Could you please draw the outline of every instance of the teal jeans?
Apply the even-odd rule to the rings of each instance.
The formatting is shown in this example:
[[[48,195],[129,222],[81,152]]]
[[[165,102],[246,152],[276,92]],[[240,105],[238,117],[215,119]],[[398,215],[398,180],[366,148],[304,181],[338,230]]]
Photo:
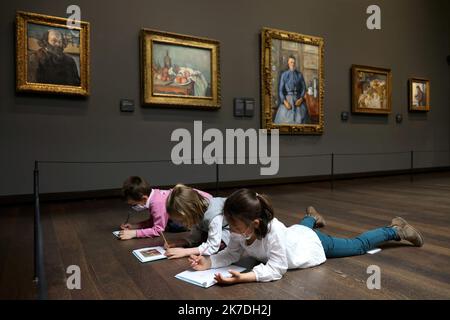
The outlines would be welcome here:
[[[354,238],[341,238],[333,237],[312,228],[315,226],[315,219],[310,216],[305,216],[299,224],[310,228],[314,230],[318,236],[322,244],[327,258],[345,257],[365,254],[368,251],[387,241],[394,240],[399,241],[400,239],[395,229],[391,227],[384,227],[371,230],[364,233]]]

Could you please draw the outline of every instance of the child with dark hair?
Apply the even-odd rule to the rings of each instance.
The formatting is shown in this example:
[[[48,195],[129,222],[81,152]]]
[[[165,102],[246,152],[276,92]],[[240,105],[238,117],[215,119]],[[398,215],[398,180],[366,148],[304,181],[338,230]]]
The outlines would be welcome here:
[[[121,229],[119,236],[121,240],[126,240],[134,238],[145,238],[158,237],[164,231],[174,232],[187,231],[180,225],[178,225],[171,220],[166,209],[166,201],[172,190],[164,190],[151,188],[147,181],[140,177],[136,176],[131,176],[124,181],[122,189],[122,193],[125,200],[134,210],[139,211],[148,210],[149,214],[149,219],[140,222],[135,224],[127,223],[121,225]],[[202,191],[195,190],[200,194],[207,199],[213,198],[210,194]]]
[[[313,228],[319,228],[325,226],[325,222],[322,216],[312,207],[307,207],[307,214],[301,222],[288,228],[274,216],[274,211],[267,197],[246,189],[240,189],[227,198],[224,207],[224,214],[230,226],[231,236],[228,246],[223,251],[209,257],[191,255],[189,260],[194,270],[203,270],[211,268],[218,268],[230,265],[238,261],[244,253],[262,262],[253,268],[251,272],[243,273],[231,271],[232,277],[226,279],[217,273],[216,279],[219,283],[228,284],[259,281],[264,282],[281,279],[284,273],[289,269],[314,267],[325,262],[327,257],[343,257],[363,254],[384,242],[391,240],[406,240],[417,246],[423,246],[423,239],[420,233],[403,219],[398,217],[393,219],[390,226],[368,231],[353,239],[338,238],[327,235]]]

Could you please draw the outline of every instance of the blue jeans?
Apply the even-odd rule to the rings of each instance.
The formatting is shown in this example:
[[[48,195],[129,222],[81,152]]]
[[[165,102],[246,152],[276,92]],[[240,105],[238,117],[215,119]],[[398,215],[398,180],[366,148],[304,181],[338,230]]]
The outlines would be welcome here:
[[[387,241],[394,240],[398,241],[400,239],[395,229],[391,227],[383,227],[368,231],[354,238],[339,238],[330,236],[317,230],[314,230],[318,236],[322,244],[327,258],[345,257],[365,254],[368,251]],[[299,224],[313,229],[316,220],[310,216],[305,216]]]

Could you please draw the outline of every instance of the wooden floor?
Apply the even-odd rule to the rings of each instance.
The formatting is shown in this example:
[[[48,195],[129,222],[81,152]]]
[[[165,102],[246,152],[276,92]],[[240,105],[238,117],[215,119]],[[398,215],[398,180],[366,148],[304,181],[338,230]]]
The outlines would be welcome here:
[[[288,226],[298,222],[302,218],[305,206],[314,205],[324,216],[328,224],[325,231],[333,235],[350,237],[369,229],[389,224],[393,216],[402,216],[423,232],[425,240],[425,247],[417,248],[395,242],[385,246],[379,254],[354,257],[331,259],[321,266],[305,270],[290,270],[281,280],[269,283],[240,284],[230,287],[214,286],[208,289],[199,288],[174,278],[175,274],[189,268],[185,259],[159,261],[142,265],[131,253],[132,249],[161,244],[161,239],[144,239],[125,241],[116,240],[111,233],[127,216],[127,207],[117,199],[110,199],[42,204],[45,264],[50,298],[55,299],[415,299],[450,299],[450,172],[416,175],[412,184],[408,176],[403,176],[337,181],[333,191],[327,182],[262,187],[254,188],[258,192],[268,194],[272,198],[277,217]],[[31,299],[35,297],[32,279],[33,206],[28,206],[2,208],[0,218],[0,299]],[[81,269],[81,290],[67,290],[66,285],[66,268],[70,265],[78,265]],[[381,267],[381,290],[369,290],[366,285],[367,269],[371,264]],[[145,214],[139,213],[132,218],[137,220],[145,218]],[[169,241],[182,234],[168,234]],[[227,194],[233,190],[225,190],[222,195]]]

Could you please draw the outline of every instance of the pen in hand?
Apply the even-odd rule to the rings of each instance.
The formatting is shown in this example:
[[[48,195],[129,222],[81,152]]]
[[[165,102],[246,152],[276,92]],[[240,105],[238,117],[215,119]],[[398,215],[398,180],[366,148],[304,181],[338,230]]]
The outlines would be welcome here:
[[[131,226],[129,226],[127,225],[130,217],[131,212],[129,211],[128,210],[128,215],[126,221],[120,226],[122,230],[119,233],[120,236],[124,234],[123,230],[129,230]]]
[[[125,220],[124,224],[127,224],[129,220],[131,212],[129,211],[128,210],[128,215],[126,221]]]
[[[208,245],[201,251],[200,252],[197,258],[196,259],[192,259],[191,266],[192,267],[193,267],[199,263],[199,261],[208,248],[209,247]]]
[[[169,249],[170,248],[166,238],[165,239],[164,233],[165,232],[161,231],[161,234],[164,240],[165,245],[166,249]]]

